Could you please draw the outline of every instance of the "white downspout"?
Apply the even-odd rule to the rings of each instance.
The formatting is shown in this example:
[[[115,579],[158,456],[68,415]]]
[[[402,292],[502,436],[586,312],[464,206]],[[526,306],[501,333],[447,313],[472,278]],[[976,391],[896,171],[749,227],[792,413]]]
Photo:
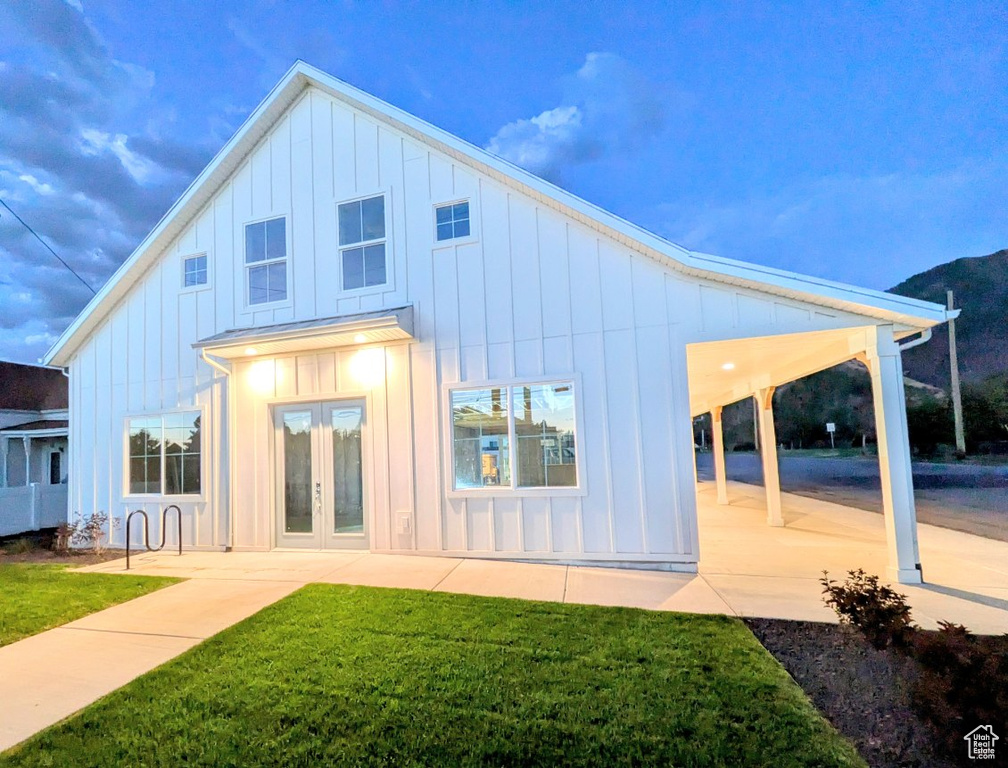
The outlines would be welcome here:
[[[202,360],[226,377],[227,385],[226,394],[227,426],[228,479],[227,483],[228,523],[227,549],[233,549],[235,524],[234,517],[234,451],[235,439],[234,416],[235,407],[234,388],[231,375],[232,370],[209,356],[205,349],[200,349],[200,355]],[[219,482],[219,452],[215,452],[215,482]],[[219,517],[215,522],[215,529],[219,532]],[[215,516],[219,514],[218,505],[215,504]]]
[[[923,344],[930,340],[932,336],[932,328],[927,328],[921,332],[919,337],[908,342],[903,342],[898,345],[900,350],[903,351]]]

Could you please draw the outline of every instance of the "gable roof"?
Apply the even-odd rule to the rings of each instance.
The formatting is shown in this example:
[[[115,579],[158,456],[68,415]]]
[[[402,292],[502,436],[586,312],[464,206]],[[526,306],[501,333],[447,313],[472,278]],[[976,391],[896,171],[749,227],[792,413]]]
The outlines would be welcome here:
[[[0,410],[29,411],[60,410],[68,408],[68,380],[59,369],[19,363],[0,361]]]
[[[558,187],[517,166],[307,64],[298,60],[108,281],[58,339],[45,357],[46,364],[67,365],[72,355],[170,243],[204,207],[285,112],[308,87],[316,87],[339,101],[513,188],[634,250],[649,256],[687,275],[723,282],[872,317],[918,329],[928,328],[956,315],[940,305],[692,251],[664,239]]]

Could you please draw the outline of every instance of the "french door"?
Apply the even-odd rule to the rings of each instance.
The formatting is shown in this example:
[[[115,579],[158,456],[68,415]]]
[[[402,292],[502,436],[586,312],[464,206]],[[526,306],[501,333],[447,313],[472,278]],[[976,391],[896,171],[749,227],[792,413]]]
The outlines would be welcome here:
[[[275,539],[277,547],[369,549],[368,515],[363,456],[363,443],[366,438],[366,413],[364,400],[341,400],[336,401],[275,406],[273,410],[276,487],[274,503]]]

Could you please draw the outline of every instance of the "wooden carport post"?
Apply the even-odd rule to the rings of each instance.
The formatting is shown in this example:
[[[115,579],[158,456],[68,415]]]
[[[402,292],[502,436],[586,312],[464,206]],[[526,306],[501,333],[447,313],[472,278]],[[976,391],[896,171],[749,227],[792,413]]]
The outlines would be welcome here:
[[[882,325],[869,328],[865,356],[857,356],[867,367],[871,377],[878,448],[878,454],[889,564],[888,575],[903,584],[918,584],[923,582],[918,548],[917,527],[907,423],[902,363],[900,349],[894,338],[892,325]]]
[[[712,423],[712,444],[714,471],[717,494],[717,504],[728,504],[726,480],[726,467],[724,451],[724,442],[722,416],[723,406],[716,406],[711,409]]]
[[[759,389],[755,396],[759,417],[760,448],[767,508],[767,519],[768,525],[780,527],[784,525],[782,510],[779,472],[773,411],[773,397],[775,386]]]

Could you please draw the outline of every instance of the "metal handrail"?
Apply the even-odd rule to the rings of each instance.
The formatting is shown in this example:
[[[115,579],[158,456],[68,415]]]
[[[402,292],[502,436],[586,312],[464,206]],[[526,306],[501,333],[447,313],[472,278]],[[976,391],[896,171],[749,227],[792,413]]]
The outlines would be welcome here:
[[[148,552],[156,552],[164,549],[167,539],[166,530],[167,514],[173,509],[177,512],[178,534],[178,555],[182,555],[181,511],[178,505],[172,504],[162,510],[161,529],[161,543],[157,548],[151,548],[149,540],[149,519],[145,510],[141,509],[134,510],[128,514],[125,527],[126,549],[126,571],[130,566],[130,524],[133,517],[138,514],[144,517],[144,546]]]

